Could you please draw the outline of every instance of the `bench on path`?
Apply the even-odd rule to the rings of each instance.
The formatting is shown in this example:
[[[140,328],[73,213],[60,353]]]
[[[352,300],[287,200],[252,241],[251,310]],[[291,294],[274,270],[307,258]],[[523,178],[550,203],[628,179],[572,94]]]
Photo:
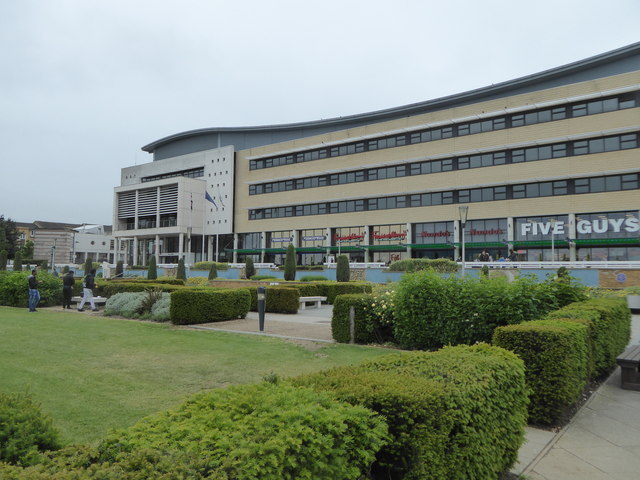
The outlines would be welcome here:
[[[627,348],[622,354],[617,357],[617,362],[621,369],[621,388],[640,391],[640,373],[639,369],[640,365],[640,345],[635,345]]]
[[[98,306],[99,305],[105,305],[107,298],[105,297],[95,296],[93,297],[94,305]],[[71,298],[71,302],[74,303],[79,304],[82,300],[83,296],[74,296]]]
[[[327,300],[327,297],[319,296],[309,296],[305,297],[301,296],[299,299],[300,307],[301,310],[305,310],[307,301],[308,302],[314,302],[316,307],[316,308],[320,308],[322,302]]]

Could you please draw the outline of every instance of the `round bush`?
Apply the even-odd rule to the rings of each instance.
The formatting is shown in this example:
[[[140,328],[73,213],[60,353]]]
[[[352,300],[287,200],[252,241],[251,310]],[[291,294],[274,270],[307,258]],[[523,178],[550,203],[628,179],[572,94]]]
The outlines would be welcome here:
[[[58,431],[52,425],[51,419],[42,413],[39,405],[27,394],[6,394],[0,393],[0,461],[23,466],[33,465],[39,462],[42,457],[41,453],[48,450],[54,450],[61,447]]]

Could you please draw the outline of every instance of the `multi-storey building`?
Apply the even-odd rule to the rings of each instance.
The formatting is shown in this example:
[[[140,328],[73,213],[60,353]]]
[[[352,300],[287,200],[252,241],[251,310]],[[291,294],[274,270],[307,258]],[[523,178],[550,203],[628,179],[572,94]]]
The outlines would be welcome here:
[[[241,261],[248,254],[261,261],[280,261],[287,245],[293,242],[301,263],[319,263],[338,253],[349,254],[352,260],[385,262],[407,257],[460,258],[462,237],[460,206],[469,207],[464,232],[465,260],[473,260],[483,248],[497,258],[513,249],[521,260],[640,260],[640,43],[529,76],[443,98],[385,110],[328,120],[258,127],[208,128],[175,134],[142,147],[153,156],[154,162],[123,169],[121,185],[114,190],[114,236],[128,241],[129,263],[140,263],[153,253],[164,263],[186,256],[190,262],[202,258]]]

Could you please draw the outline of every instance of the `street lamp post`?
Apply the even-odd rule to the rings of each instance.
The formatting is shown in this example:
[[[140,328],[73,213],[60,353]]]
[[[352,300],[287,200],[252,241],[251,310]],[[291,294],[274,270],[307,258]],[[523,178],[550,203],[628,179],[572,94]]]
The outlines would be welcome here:
[[[462,275],[464,278],[465,272],[465,226],[467,219],[469,206],[459,206],[459,214],[461,225],[461,233],[462,255]]]

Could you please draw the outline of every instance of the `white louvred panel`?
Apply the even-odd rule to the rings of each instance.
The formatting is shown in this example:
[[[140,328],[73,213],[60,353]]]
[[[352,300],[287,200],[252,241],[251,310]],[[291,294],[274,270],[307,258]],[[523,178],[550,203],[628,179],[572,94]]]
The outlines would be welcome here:
[[[151,188],[153,189],[138,190],[138,215],[140,216],[155,215],[157,211],[157,188]]]
[[[118,218],[130,218],[135,216],[136,191],[129,191],[127,192],[123,192],[118,194],[118,204],[117,208]]]
[[[166,214],[177,213],[178,207],[178,184],[173,184],[160,187],[160,214]]]

